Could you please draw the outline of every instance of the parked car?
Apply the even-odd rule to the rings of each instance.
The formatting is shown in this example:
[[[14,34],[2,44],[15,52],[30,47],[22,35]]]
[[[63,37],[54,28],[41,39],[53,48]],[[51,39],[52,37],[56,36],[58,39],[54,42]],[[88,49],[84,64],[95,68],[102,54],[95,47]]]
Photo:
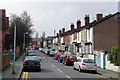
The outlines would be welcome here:
[[[35,51],[31,48],[27,50],[28,53],[32,51]]]
[[[34,69],[32,70],[37,69],[39,72],[41,70],[41,66],[40,59],[36,56],[28,56],[26,57],[25,58],[25,59],[23,63],[23,70],[25,71],[29,69]]]
[[[43,48],[39,48],[39,51],[43,50],[41,49]]]
[[[56,54],[55,51],[50,51],[49,57],[50,55],[51,57],[55,55]]]
[[[67,65],[68,64],[72,64],[78,59],[74,56],[72,55],[69,55],[65,56],[63,60],[63,64]]]
[[[68,55],[66,55],[63,54],[58,57],[58,62],[62,63],[63,59]]]
[[[75,55],[75,53],[71,52],[70,51],[69,55]]]
[[[91,70],[97,72],[97,66],[94,60],[86,58],[80,58],[74,62],[74,68],[72,69],[78,69],[79,71],[84,70]]]
[[[59,56],[63,54],[63,52],[56,52],[58,53],[54,55],[54,59],[57,60]]]
[[[47,53],[47,49],[43,49],[42,51],[45,55]]]
[[[46,55],[49,55],[50,54],[50,50],[48,49],[47,48]]]

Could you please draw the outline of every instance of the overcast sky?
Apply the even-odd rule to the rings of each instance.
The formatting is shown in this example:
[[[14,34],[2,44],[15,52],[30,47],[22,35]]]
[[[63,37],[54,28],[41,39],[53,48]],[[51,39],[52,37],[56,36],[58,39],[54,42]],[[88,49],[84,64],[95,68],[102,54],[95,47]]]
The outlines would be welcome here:
[[[66,30],[70,29],[70,24],[73,23],[75,24],[75,29],[76,27],[76,22],[79,18],[81,21],[83,26],[84,24],[84,17],[87,13],[90,17],[90,21],[92,21],[96,19],[96,14],[99,13],[103,13],[103,16],[110,14],[113,14],[117,12],[118,10],[118,0],[105,0],[97,2],[94,0],[92,0],[88,2],[88,0],[66,0],[66,2],[63,1],[65,0],[40,0],[42,1],[34,0],[25,0],[17,1],[13,0],[9,1],[10,0],[5,0],[1,2],[0,3],[0,9],[6,9],[6,13],[9,18],[10,14],[10,13],[14,13],[19,15],[21,13],[25,10],[31,15],[32,19],[32,20],[34,24],[33,28],[38,32],[39,36],[41,35],[44,30],[46,34],[46,36],[51,35],[53,35],[53,31],[56,30],[56,32],[57,32],[64,27]],[[33,37],[35,36],[34,34]],[[111,2],[108,2],[109,1]]]

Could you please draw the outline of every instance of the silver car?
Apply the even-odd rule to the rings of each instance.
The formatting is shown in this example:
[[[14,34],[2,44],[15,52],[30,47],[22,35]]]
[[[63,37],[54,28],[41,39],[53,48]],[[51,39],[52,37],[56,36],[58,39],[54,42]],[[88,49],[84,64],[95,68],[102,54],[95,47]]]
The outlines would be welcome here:
[[[74,67],[73,68],[74,70],[77,69],[80,71],[83,70],[91,70],[97,72],[97,66],[94,60],[86,58],[78,58],[80,59],[76,59],[78,60],[74,62]]]

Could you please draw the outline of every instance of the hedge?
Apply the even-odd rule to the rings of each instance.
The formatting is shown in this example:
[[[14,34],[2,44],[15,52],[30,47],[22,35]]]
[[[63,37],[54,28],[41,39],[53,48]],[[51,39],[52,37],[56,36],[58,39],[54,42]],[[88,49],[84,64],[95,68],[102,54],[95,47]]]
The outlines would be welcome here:
[[[120,66],[120,47],[118,46],[113,46],[109,51],[109,55],[108,53],[109,57],[109,61],[112,63],[114,63],[114,65],[119,66]]]

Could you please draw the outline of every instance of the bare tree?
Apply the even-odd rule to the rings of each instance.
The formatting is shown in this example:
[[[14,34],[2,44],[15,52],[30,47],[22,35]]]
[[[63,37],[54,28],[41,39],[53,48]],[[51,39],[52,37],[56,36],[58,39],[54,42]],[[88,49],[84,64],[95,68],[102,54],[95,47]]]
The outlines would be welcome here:
[[[31,40],[31,36],[33,32],[31,28],[33,25],[33,23],[31,17],[27,12],[28,11],[23,11],[23,13],[19,16],[15,14],[11,14],[10,21],[10,42],[12,46],[13,44],[14,39],[13,41],[14,34],[13,36],[14,32],[14,27],[15,25],[13,24],[16,24],[16,42],[17,46],[21,46],[22,47],[23,46],[24,38],[24,33],[27,32],[29,33],[26,35],[26,44],[28,44]]]

